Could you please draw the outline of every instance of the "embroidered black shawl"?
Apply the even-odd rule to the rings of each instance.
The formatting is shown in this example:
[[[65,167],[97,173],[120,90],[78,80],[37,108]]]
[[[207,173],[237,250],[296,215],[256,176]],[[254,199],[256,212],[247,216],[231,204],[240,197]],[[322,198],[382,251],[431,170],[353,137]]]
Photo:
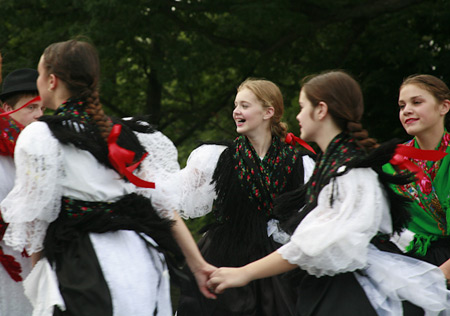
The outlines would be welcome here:
[[[240,136],[224,150],[220,157],[213,176],[217,196],[213,208],[215,223],[209,227],[208,235],[209,245],[205,255],[213,264],[228,265],[241,265],[260,258],[274,250],[272,245],[273,241],[267,236],[267,221],[273,217],[273,200],[277,195],[298,188],[303,182],[303,167],[301,154],[293,147],[282,142],[279,138],[274,136],[272,143],[265,157],[261,160],[249,141],[245,136]]]
[[[410,217],[405,207],[407,200],[394,193],[389,184],[407,183],[412,181],[412,175],[393,176],[383,172],[381,167],[388,162],[393,156],[396,145],[401,142],[396,139],[382,145],[368,155],[363,149],[359,147],[356,141],[346,133],[341,133],[332,140],[325,152],[319,155],[313,174],[307,183],[299,189],[282,196],[276,202],[275,213],[282,223],[282,227],[288,232],[292,234],[298,225],[317,205],[317,199],[319,194],[323,187],[332,181],[337,177],[346,173],[353,168],[371,168],[376,171],[387,195],[390,202],[393,225],[394,232],[399,232],[404,228]],[[333,196],[331,196],[331,202],[333,202]],[[298,210],[293,214],[293,210]],[[302,207],[305,207],[299,212]]]
[[[160,218],[153,208],[149,199],[135,194],[131,194],[122,197],[115,205],[114,212],[110,213],[98,210],[80,218],[69,217],[69,210],[64,208],[69,204],[62,202],[62,209],[59,218],[51,224],[47,232],[45,248],[48,256],[52,259],[54,252],[58,252],[62,247],[57,245],[66,241],[64,235],[77,234],[89,232],[102,232],[122,229],[143,232],[157,240],[161,247],[179,256],[180,251],[171,234],[170,227],[174,223],[170,220]],[[86,111],[86,104],[83,100],[75,99],[70,99],[61,105],[53,116],[44,116],[39,119],[46,122],[55,138],[63,144],[72,144],[82,150],[88,151],[102,164],[114,170],[108,159],[108,149],[106,141],[102,138],[98,129]],[[138,160],[145,153],[145,149],[140,143],[133,131],[145,133],[151,133],[155,131],[151,125],[142,123],[139,118],[128,120],[119,120],[113,119],[114,122],[122,125],[122,131],[117,142],[121,147],[134,151]],[[93,203],[78,201],[76,207],[69,205],[72,211],[81,207],[86,207]]]
[[[83,100],[75,99],[70,99],[59,107],[55,114],[50,116],[42,116],[39,120],[47,123],[55,138],[63,144],[72,144],[78,148],[84,150],[89,151],[100,163],[109,168],[114,169],[108,159],[108,149],[107,144],[100,134],[98,129],[86,111],[86,104]],[[136,153],[136,160],[139,160],[145,152],[145,150],[138,140],[133,131],[145,133],[151,133],[156,130],[149,124],[142,124],[140,118],[135,118],[128,120],[124,120],[112,118],[113,123],[122,125],[122,130],[119,138],[117,142],[120,146]]]

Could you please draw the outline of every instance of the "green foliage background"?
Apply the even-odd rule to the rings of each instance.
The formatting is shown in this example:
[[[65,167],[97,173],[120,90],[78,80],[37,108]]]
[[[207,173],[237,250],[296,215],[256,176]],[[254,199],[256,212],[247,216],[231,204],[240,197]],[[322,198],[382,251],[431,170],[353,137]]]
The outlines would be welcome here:
[[[404,77],[416,73],[427,73],[435,75],[450,83],[450,67],[446,66],[450,58],[450,1],[442,0],[258,0],[71,0],[0,0],[0,48],[3,58],[3,77],[16,68],[35,67],[46,45],[78,36],[86,36],[98,49],[102,65],[101,100],[109,114],[120,116],[148,114],[161,131],[173,140],[179,151],[179,162],[183,167],[189,154],[199,141],[233,139],[236,135],[231,116],[236,87],[247,77],[267,78],[279,85],[285,98],[285,118],[295,135],[299,133],[295,119],[298,109],[298,97],[301,77],[331,69],[344,69],[356,77],[363,89],[366,107],[363,123],[373,137],[381,142],[394,137],[406,138],[397,117],[397,104],[398,88]],[[193,233],[205,223],[205,219],[188,221]]]
[[[98,49],[102,65],[101,100],[109,114],[120,116],[148,114],[159,129],[172,139],[179,151],[179,162],[183,167],[189,154],[201,141],[231,139],[236,136],[231,114],[236,87],[247,77],[267,78],[279,85],[285,98],[285,118],[294,133],[299,134],[295,117],[298,110],[298,96],[301,78],[307,75],[331,69],[343,69],[354,75],[361,84],[365,97],[366,109],[363,121],[370,134],[381,142],[393,137],[406,137],[398,121],[396,100],[399,86],[403,78],[413,73],[431,73],[449,82],[450,68],[446,66],[450,56],[450,1],[440,0],[299,0],[130,0],[126,1],[110,0],[0,0],[0,50],[3,56],[3,76],[19,67],[35,67],[44,48],[51,43],[81,36],[87,37]],[[197,225],[195,220],[191,225],[194,231]]]
[[[430,73],[449,81],[450,69],[447,65],[450,55],[450,1],[385,0],[259,0],[130,0],[126,1],[110,0],[0,0],[0,50],[3,56],[3,76],[16,68],[36,66],[44,48],[53,42],[66,40],[80,35],[89,38],[98,49],[102,65],[101,99],[108,113],[118,116],[148,114],[159,129],[172,139],[179,151],[179,160],[182,167],[189,154],[201,141],[231,139],[236,136],[231,114],[236,87],[247,77],[267,78],[279,85],[285,98],[285,118],[294,133],[299,134],[295,117],[298,110],[298,94],[302,76],[331,69],[343,69],[354,75],[360,82],[364,92],[366,107],[363,124],[381,142],[393,137],[406,137],[398,121],[396,101],[398,87],[404,77],[416,73]],[[202,224],[194,220],[190,225],[193,230]]]
[[[285,97],[286,109],[285,118],[294,133],[298,134],[295,118],[301,77],[330,69],[345,69],[356,77],[363,87],[366,103],[364,122],[372,135],[382,141],[394,137],[405,137],[397,119],[396,100],[398,87],[404,77],[414,73],[431,73],[446,80],[450,75],[450,69],[446,66],[449,55],[450,2],[443,0],[426,1],[412,0],[275,0],[130,0],[126,1],[110,0],[0,0],[0,47],[4,61],[4,75],[17,67],[35,67],[43,50],[48,44],[82,35],[88,37],[98,48],[102,64],[102,101],[110,114],[120,116],[150,114],[154,123],[173,140],[179,150],[180,162],[183,166],[190,151],[202,140],[232,139],[236,134],[230,117],[236,86],[248,76],[266,78],[280,85]]]

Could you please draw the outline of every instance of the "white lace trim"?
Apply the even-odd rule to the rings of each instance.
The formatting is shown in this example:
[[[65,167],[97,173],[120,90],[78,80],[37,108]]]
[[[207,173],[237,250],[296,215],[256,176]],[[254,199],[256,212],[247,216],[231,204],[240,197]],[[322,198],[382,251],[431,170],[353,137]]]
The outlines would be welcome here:
[[[317,207],[308,214],[296,229],[289,243],[278,249],[283,258],[294,264],[298,265],[310,274],[315,276],[332,275],[364,268],[367,264],[367,258],[368,246],[371,239],[380,229],[389,233],[392,227],[387,200],[377,178],[377,174],[373,170],[366,168],[351,169],[347,174],[336,178],[323,188],[319,195]],[[330,205],[331,193],[334,200],[333,205]]]
[[[142,162],[138,176],[147,181],[155,182],[155,189],[136,188],[136,192],[145,196],[151,198],[153,207],[162,217],[173,218],[173,212],[179,210],[180,196],[180,187],[178,179],[180,169],[178,161],[178,153],[176,148],[169,138],[159,132],[149,133],[151,134],[140,133],[136,133],[140,142],[145,148],[149,155]]]
[[[402,304],[402,300],[406,300],[424,309],[426,315],[445,315],[440,312],[445,311],[447,316],[450,312],[450,293],[447,289],[444,275],[440,269],[434,265],[405,256],[379,251],[374,245],[369,245],[368,260],[368,266],[363,270],[363,274],[353,273],[362,287],[378,315],[385,316],[392,316],[403,315]]]
[[[16,177],[14,188],[2,202],[0,207],[5,220],[9,225],[4,237],[5,242],[16,250],[21,251],[25,248],[29,254],[37,252],[43,249],[42,243],[49,223],[56,219],[60,210],[61,187],[57,182],[65,176],[61,164],[61,149],[59,143],[52,135],[46,123],[36,121],[23,130],[18,139],[15,150]]]
[[[180,215],[184,218],[194,218],[203,216],[211,211],[213,202],[216,197],[215,187],[211,183],[213,174],[219,158],[227,146],[215,145],[203,145],[194,150],[189,157],[185,168],[180,173],[181,192],[180,211]]]

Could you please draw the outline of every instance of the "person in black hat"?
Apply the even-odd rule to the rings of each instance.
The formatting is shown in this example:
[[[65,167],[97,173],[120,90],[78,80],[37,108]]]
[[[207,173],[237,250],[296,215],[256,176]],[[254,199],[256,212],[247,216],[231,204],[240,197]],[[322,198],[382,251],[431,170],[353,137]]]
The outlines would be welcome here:
[[[37,96],[38,92],[36,84],[38,73],[35,69],[23,68],[12,71],[4,80],[2,88],[2,92],[0,95],[0,102],[1,100],[3,110],[7,112],[17,109]],[[45,109],[41,100],[30,104],[24,108],[14,113],[10,114],[10,117],[20,123],[23,127],[38,119],[43,113]]]
[[[14,184],[16,169],[14,162],[14,151],[17,138],[25,126],[36,120],[43,115],[44,107],[41,101],[33,101],[38,94],[36,83],[38,73],[35,69],[22,68],[13,71],[4,79],[0,99],[1,105],[0,112],[9,112],[18,109],[32,100],[32,102],[23,108],[13,113],[6,115],[0,117],[0,173],[2,177],[0,180],[0,201],[2,201],[11,190]],[[28,299],[24,294],[24,289],[21,281],[28,275],[31,270],[31,257],[22,256],[21,251],[17,251],[6,245],[2,238],[7,226],[3,221],[0,213],[0,315],[31,315],[32,311],[32,307]]]

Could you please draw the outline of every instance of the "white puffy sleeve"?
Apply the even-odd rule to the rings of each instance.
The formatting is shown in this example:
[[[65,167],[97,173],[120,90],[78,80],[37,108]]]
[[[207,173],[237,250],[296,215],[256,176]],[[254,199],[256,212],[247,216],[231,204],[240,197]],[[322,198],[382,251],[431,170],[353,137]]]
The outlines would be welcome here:
[[[304,183],[307,183],[313,172],[315,167],[315,162],[312,158],[307,155],[304,155],[302,158],[304,173]]]
[[[176,148],[169,138],[160,132],[152,133],[136,133],[137,137],[148,153],[148,155],[141,164],[138,176],[147,181],[155,182],[155,189],[138,188],[137,193],[151,198],[153,207],[162,217],[173,218],[173,212],[179,209],[180,192],[179,173],[180,169],[178,161],[178,153]]]
[[[309,273],[318,277],[325,275],[329,275],[361,269],[367,265],[368,247],[370,241],[375,235],[379,229],[386,230],[392,230],[392,226],[387,199],[375,172],[368,168],[356,168],[351,170],[346,174],[335,178],[323,188],[318,197],[318,205],[303,220],[296,229],[289,243],[278,249],[279,253],[292,264],[296,264]],[[333,195],[333,205],[329,204],[331,195]]]
[[[216,197],[215,187],[211,183],[213,174],[217,165],[220,156],[227,147],[220,145],[202,145],[193,151],[188,158],[186,166],[180,173],[181,183],[181,188],[180,215],[184,218],[194,218],[203,216],[211,211],[213,202]]]
[[[15,150],[16,178],[14,188],[2,202],[0,206],[4,219],[9,225],[4,236],[5,242],[16,250],[21,251],[25,248],[29,254],[37,252],[43,249],[43,242],[48,225],[56,219],[60,211],[62,188],[58,181],[65,175],[61,163],[62,150],[59,143],[52,135],[46,123],[36,121],[23,130],[18,139]]]

